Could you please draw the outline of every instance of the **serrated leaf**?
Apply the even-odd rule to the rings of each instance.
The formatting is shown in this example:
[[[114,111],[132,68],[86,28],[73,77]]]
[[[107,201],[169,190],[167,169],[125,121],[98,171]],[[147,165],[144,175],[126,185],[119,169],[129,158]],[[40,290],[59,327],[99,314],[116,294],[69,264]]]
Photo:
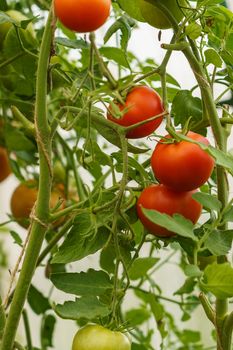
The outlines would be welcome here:
[[[230,250],[232,245],[233,235],[233,230],[221,230],[223,231],[217,230],[213,230],[210,234],[205,242],[205,248],[209,250],[213,255],[219,256],[228,254]]]
[[[207,268],[205,269],[203,278],[201,282],[201,286],[205,291],[210,292],[218,298],[220,299],[224,299],[233,297],[233,269],[229,263],[220,264],[214,263],[212,264],[207,266]]]
[[[158,258],[148,257],[146,258],[139,258],[134,261],[129,271],[128,270],[129,275],[132,280],[136,280],[146,275],[146,274],[159,260]]]
[[[188,119],[192,117],[192,121],[196,123],[202,119],[203,112],[201,99],[197,97],[193,97],[191,92],[187,90],[180,90],[176,95],[173,100],[171,113],[174,117],[175,125],[179,125],[180,123],[183,127],[184,126]]]
[[[74,301],[70,301],[66,302],[62,305],[56,305],[55,310],[55,311],[61,318],[66,319],[78,320],[79,319],[85,319],[92,320],[98,317],[105,317],[109,315],[111,311],[109,307],[106,305],[102,303],[98,300],[98,298],[91,296],[84,296],[84,297],[77,299]]]
[[[90,268],[87,272],[73,273],[66,273],[52,274],[51,279],[52,283],[60,290],[64,292],[81,296],[89,295],[94,296],[98,296],[104,294],[107,289],[111,289],[113,287],[108,274],[103,271],[97,271]]]
[[[96,228],[93,223],[91,217],[90,213],[81,213],[76,216],[73,228],[71,230],[63,243],[53,258],[51,262],[54,263],[64,263],[64,264],[80,260],[89,255],[95,253],[104,246],[107,241],[109,237],[109,231],[104,227]]]
[[[210,210],[214,210],[218,212],[221,210],[222,205],[220,201],[219,201],[217,197],[210,195],[206,193],[201,192],[197,192],[192,195],[193,198],[203,205],[203,207]]]
[[[126,51],[127,49],[128,43],[131,36],[131,27],[129,21],[126,17],[122,17],[120,18],[112,24],[106,33],[104,37],[104,43],[106,43],[112,36],[114,34],[119,30],[121,32],[120,45],[122,49],[122,50]]]
[[[193,223],[182,216],[178,214],[173,215],[173,217],[170,216],[166,214],[163,214],[155,210],[151,210],[143,208],[142,209],[142,210],[145,215],[148,219],[154,223],[163,227],[172,232],[176,233],[181,236],[184,237],[190,238],[194,241],[198,240],[197,239],[193,232],[194,227]]]

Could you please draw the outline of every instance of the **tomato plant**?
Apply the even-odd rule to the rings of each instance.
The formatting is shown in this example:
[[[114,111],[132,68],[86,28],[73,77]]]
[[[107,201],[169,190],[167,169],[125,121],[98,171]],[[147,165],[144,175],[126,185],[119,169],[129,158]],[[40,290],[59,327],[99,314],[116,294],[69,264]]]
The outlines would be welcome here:
[[[168,135],[157,144],[151,158],[151,164],[156,178],[165,185],[177,191],[189,191],[197,188],[203,185],[210,177],[215,163],[213,158],[205,151],[200,148],[198,144],[186,141],[175,141],[172,143],[165,143],[172,137]],[[205,145],[209,145],[208,140],[203,136],[193,132],[188,132],[187,137],[194,141]]]
[[[94,31],[103,25],[109,16],[111,4],[111,0],[75,0],[55,0],[54,4],[55,8],[55,12],[60,21],[68,28],[71,30],[82,33]]]
[[[159,117],[149,122],[139,126],[132,130],[127,132],[126,137],[134,139],[135,138],[139,138],[147,136],[154,132],[161,123],[163,119],[162,115],[161,115],[164,111],[163,104],[161,99],[157,92],[150,88],[146,86],[138,86],[129,91],[126,97],[125,104],[115,104],[114,110],[119,109],[120,116],[115,116],[112,112],[113,108],[110,106],[110,113],[108,113],[108,119],[118,124],[126,127],[131,126],[138,123],[146,120],[153,117],[159,116]]]
[[[143,190],[137,202],[137,209],[138,215],[141,221],[148,231],[156,236],[167,237],[174,235],[172,232],[152,222],[146,217],[142,211],[142,208],[150,209],[159,211],[160,213],[164,213],[172,216],[175,214],[179,214],[190,220],[195,224],[201,215],[202,207],[197,201],[192,198],[194,191],[186,192],[177,192],[170,189],[163,185],[151,185]]]
[[[8,156],[6,149],[2,147],[0,147],[0,169],[1,167],[0,176],[0,182],[4,181],[10,174],[11,172]]]
[[[103,327],[99,325],[87,325],[79,330],[76,334],[73,341],[72,350],[110,350],[108,349],[115,350],[130,350],[131,346],[129,338],[124,334],[118,331],[112,331]]]
[[[160,9],[156,2],[153,3],[146,0],[140,0],[139,4],[141,13],[144,18],[148,23],[156,28],[163,29],[165,29],[172,28],[172,24],[169,19],[167,15]],[[186,8],[185,7],[186,3],[184,0],[173,1],[175,0],[167,0],[163,1],[159,0],[158,3],[161,3],[171,14],[177,22],[180,22],[184,16],[184,10],[182,7]]]

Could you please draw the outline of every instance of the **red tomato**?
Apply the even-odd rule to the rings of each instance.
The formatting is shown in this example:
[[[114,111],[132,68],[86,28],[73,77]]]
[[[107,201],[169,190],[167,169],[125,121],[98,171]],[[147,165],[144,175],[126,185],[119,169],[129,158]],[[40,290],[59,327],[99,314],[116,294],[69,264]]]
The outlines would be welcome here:
[[[122,117],[118,119],[109,113],[108,113],[107,117],[112,121],[120,125],[127,127],[151,118],[164,112],[163,104],[161,99],[158,93],[151,88],[144,86],[137,86],[132,89],[127,95],[125,105],[117,104],[118,107],[121,111],[125,109],[126,111]],[[142,125],[127,133],[127,138],[139,138],[147,136],[154,132],[162,122],[163,117],[159,117],[154,120]]]
[[[204,151],[197,145],[190,142],[184,141],[167,144],[162,141],[157,144],[151,158],[151,164],[156,178],[163,184],[177,191],[187,191],[195,189],[199,187],[205,183],[211,175],[215,163],[213,158],[208,153]],[[203,136],[190,131],[186,136],[196,141],[204,144],[209,145],[208,140]],[[171,136],[167,134],[166,138],[170,138]]]
[[[0,170],[1,168],[0,175],[0,182],[4,181],[10,174],[11,172],[8,156],[6,149],[2,147],[0,147]]]
[[[55,14],[63,24],[66,27],[71,30],[82,33],[90,32],[94,31],[103,25],[109,16],[110,14],[111,0],[54,0]]]
[[[181,192],[174,191],[170,189],[163,185],[151,185],[143,190],[138,200],[137,205],[137,210],[138,216],[142,223],[147,229],[151,233],[156,236],[165,237],[169,237],[175,234],[174,233],[152,222],[147,218],[145,216],[142,211],[142,207],[148,209],[156,210],[162,213],[165,213],[171,216],[174,214],[179,214],[190,220],[194,223],[196,223],[201,214],[202,208],[201,204],[192,198],[192,195],[197,191]]]

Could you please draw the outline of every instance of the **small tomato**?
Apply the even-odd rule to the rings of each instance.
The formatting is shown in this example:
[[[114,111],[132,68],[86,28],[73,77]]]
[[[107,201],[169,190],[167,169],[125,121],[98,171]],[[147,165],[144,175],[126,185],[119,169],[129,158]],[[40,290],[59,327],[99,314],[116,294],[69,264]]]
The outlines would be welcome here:
[[[121,104],[116,104],[116,107],[123,113],[122,117],[118,118],[114,117],[111,113],[112,109],[110,106],[110,113],[108,113],[107,118],[112,121],[120,125],[127,127],[157,116],[164,112],[163,104],[161,99],[158,93],[151,88],[146,86],[136,86],[127,94],[124,106]],[[127,133],[126,137],[132,139],[144,137],[149,135],[155,131],[161,123],[164,117],[160,116],[154,120],[137,127]]]

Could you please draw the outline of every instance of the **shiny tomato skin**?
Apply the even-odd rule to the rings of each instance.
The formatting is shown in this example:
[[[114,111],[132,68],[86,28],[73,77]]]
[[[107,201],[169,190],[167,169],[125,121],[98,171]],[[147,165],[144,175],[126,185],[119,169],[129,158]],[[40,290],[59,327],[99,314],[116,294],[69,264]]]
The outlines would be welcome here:
[[[214,167],[215,163],[214,159],[197,145],[188,141],[184,141],[167,144],[161,140],[161,142],[157,144],[151,158],[151,165],[156,178],[161,183],[177,191],[189,191],[197,188],[204,184],[210,177]],[[209,145],[209,141],[203,136],[193,132],[189,132],[186,136],[198,142]],[[168,134],[165,138],[171,138]]]
[[[192,198],[192,195],[197,191],[190,191],[180,192],[174,191],[170,189],[163,185],[151,185],[143,190],[137,202],[137,210],[138,216],[142,223],[147,229],[150,233],[156,236],[163,237],[169,237],[175,235],[172,232],[152,222],[146,217],[142,211],[142,207],[147,209],[156,210],[160,212],[172,216],[175,214],[179,214],[190,220],[194,223],[196,223],[201,214],[202,208],[201,204]]]
[[[6,149],[2,147],[0,147],[0,182],[4,181],[11,173],[11,171],[8,156]]]
[[[73,339],[72,350],[131,350],[131,344],[129,338],[124,334],[120,332],[110,330],[103,327],[99,325],[90,324],[90,325],[85,326],[78,331]]]
[[[109,16],[110,14],[111,0],[55,0],[54,3],[55,13],[64,26],[73,31],[81,33],[91,32],[94,31],[103,25]]]
[[[108,119],[120,125],[127,127],[143,121],[152,117],[163,113],[164,109],[162,101],[159,95],[156,91],[149,87],[145,86],[136,86],[127,94],[126,98],[125,105],[117,104],[118,107],[121,111],[127,108],[126,112],[120,119],[114,118],[114,116],[109,113],[107,114]],[[154,120],[142,125],[127,133],[126,137],[133,139],[144,137],[149,135],[156,130],[163,120],[162,116]]]

